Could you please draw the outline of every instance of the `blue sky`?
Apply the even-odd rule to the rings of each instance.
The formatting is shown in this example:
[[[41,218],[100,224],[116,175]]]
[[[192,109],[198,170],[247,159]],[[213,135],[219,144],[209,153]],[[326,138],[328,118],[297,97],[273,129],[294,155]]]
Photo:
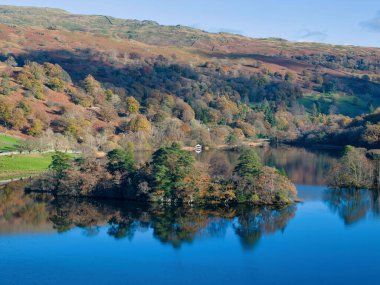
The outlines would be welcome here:
[[[347,44],[380,47],[380,0],[229,0],[102,0],[61,0],[57,1],[39,0],[0,0],[0,4],[52,7],[62,8],[71,12],[85,14],[96,14],[109,15],[121,18],[145,20],[155,20],[161,24],[172,25],[180,24],[199,28],[213,32],[223,31],[237,33],[253,37],[279,37],[294,41],[313,41],[340,44]]]

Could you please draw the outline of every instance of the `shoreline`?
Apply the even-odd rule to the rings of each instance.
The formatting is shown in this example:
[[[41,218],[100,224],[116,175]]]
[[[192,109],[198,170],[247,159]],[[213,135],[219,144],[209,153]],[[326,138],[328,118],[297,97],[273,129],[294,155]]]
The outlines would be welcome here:
[[[30,182],[33,177],[37,177],[39,175],[32,175],[34,176],[30,176],[15,178],[4,180],[0,180],[0,186],[6,185],[10,183],[22,181],[29,180]]]
[[[268,139],[257,139],[259,140],[249,141],[244,141],[239,144],[232,145],[222,144],[211,146],[207,146],[201,151],[206,150],[232,150],[237,148],[246,146],[247,147],[262,147],[268,145],[270,145],[270,140]],[[187,151],[195,151],[195,146],[184,146],[180,149],[182,150]]]
[[[287,203],[256,203],[250,202],[218,203],[205,203],[201,201],[169,201],[165,200],[159,201],[138,199],[134,199],[126,197],[121,196],[119,197],[115,196],[115,197],[104,195],[80,195],[58,194],[51,191],[37,190],[33,190],[27,187],[26,186],[25,191],[27,193],[43,194],[50,195],[55,198],[62,198],[92,200],[102,201],[121,202],[129,202],[136,203],[149,206],[151,205],[174,206],[179,206],[204,207],[225,207],[227,208],[239,206],[245,206],[245,205],[257,208],[262,207],[271,207],[279,209],[285,207],[305,202],[298,197],[294,198]]]

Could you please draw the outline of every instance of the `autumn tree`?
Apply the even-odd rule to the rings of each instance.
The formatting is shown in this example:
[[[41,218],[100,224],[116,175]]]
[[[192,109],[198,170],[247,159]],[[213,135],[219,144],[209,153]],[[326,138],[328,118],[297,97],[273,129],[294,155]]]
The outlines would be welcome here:
[[[25,115],[22,109],[18,108],[15,108],[12,113],[12,117],[10,120],[12,127],[18,130],[23,130],[23,129],[27,124],[28,123],[25,117]]]
[[[94,96],[96,92],[100,89],[101,89],[101,85],[92,75],[88,75],[84,80],[83,82],[84,88],[86,92],[87,93]]]
[[[31,153],[33,151],[37,151],[39,147],[39,145],[38,141],[34,138],[31,139],[23,140],[18,143],[18,151],[19,149],[20,153],[22,152],[27,152]]]
[[[219,109],[221,111],[222,115],[222,119],[228,124],[232,123],[234,116],[235,116],[239,113],[239,109],[235,102],[233,102],[228,98],[226,96],[222,96],[217,99],[215,103],[218,110]]]
[[[12,93],[12,89],[10,83],[10,79],[8,75],[4,74],[5,75],[2,75],[0,83],[0,94],[8,96],[9,95]]]
[[[180,119],[185,122],[189,122],[195,118],[195,114],[194,111],[190,105],[185,102],[181,99],[178,98],[175,103],[174,114],[175,115]]]
[[[114,95],[113,91],[110,89],[106,89],[105,92],[106,100],[109,102],[111,102]]]
[[[94,98],[90,96],[89,96],[83,91],[77,88],[73,87],[68,87],[66,92],[69,96],[71,100],[74,104],[78,104],[83,106],[84,107],[90,107],[92,106],[94,102]]]
[[[164,97],[162,104],[163,106],[171,110],[174,106],[175,104],[175,100],[173,96],[172,95],[168,95]]]
[[[117,115],[114,109],[108,104],[103,104],[105,105],[101,106],[99,113],[99,119],[100,119],[106,122],[110,122],[116,118],[117,116]]]
[[[240,120],[239,119],[236,123],[236,126],[241,129],[245,136],[252,138],[254,138],[256,136],[256,132],[255,128],[251,124],[244,122]]]
[[[46,98],[46,93],[44,87],[45,86],[37,81],[35,81],[32,85],[30,89],[32,95],[37,99],[41,100],[45,100]]]
[[[380,124],[367,124],[364,132],[361,138],[364,143],[371,146],[378,144],[380,140]]]
[[[32,110],[31,111],[31,107],[29,103],[24,99],[23,99],[18,102],[16,107],[22,110],[25,116],[26,116],[30,115]]]
[[[47,86],[51,89],[57,92],[63,92],[65,88],[65,82],[62,80],[56,77],[49,79],[48,83],[47,81]]]
[[[296,79],[296,75],[294,73],[290,72],[286,72],[284,79],[287,81],[294,81]]]
[[[7,101],[3,100],[0,97],[0,124],[4,125],[5,127],[9,127],[11,123],[12,110],[11,109],[9,106]]]
[[[33,119],[33,120],[30,126],[27,131],[29,135],[36,136],[40,135],[42,133],[43,129],[43,124],[41,120],[37,119]]]
[[[178,119],[167,118],[162,122],[160,124],[157,128],[156,127],[154,133],[155,143],[156,143],[158,147],[167,146],[173,143],[174,142],[179,142],[184,140],[185,136],[185,134],[182,127],[183,123]]]
[[[18,64],[17,63],[14,57],[13,56],[10,56],[6,59],[5,64],[6,62],[7,66],[12,67],[17,67]]]
[[[57,64],[48,63],[44,63],[43,67],[46,75],[49,78],[57,78],[66,83],[71,83],[72,81],[69,74],[59,65]]]
[[[145,116],[141,115],[138,115],[131,119],[131,120],[129,123],[129,130],[132,132],[142,132],[149,133],[152,131],[152,127],[150,123]]]
[[[131,96],[126,99],[126,103],[127,107],[126,109],[129,114],[137,114],[139,113],[140,105],[138,101],[133,97]]]
[[[356,148],[351,146],[347,146],[343,155],[339,162],[334,168],[329,179],[329,184],[334,187],[341,188],[370,188],[373,184],[373,166],[370,160],[366,157],[366,153],[365,149]]]
[[[226,137],[225,142],[230,145],[236,145],[238,141],[238,139],[235,133],[233,132],[232,132]]]
[[[259,157],[255,150],[251,149],[245,149],[239,158],[239,162],[234,171],[234,176],[235,190],[237,201],[241,203],[268,204],[272,205],[275,204],[288,204],[292,202],[296,194],[296,189],[293,183],[288,178],[275,168],[271,167],[263,166]]]

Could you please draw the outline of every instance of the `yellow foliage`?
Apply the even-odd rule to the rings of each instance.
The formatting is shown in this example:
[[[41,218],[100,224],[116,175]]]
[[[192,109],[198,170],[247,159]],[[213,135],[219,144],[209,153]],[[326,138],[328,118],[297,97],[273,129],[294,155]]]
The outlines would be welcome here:
[[[141,115],[138,115],[131,119],[131,120],[129,123],[129,130],[132,132],[138,132],[143,131],[141,132],[149,133],[152,131],[152,127],[150,123],[145,116]]]
[[[89,75],[85,78],[84,83],[85,91],[89,94],[94,95],[94,94],[97,90],[101,88],[101,86],[99,82],[91,75]]]
[[[28,134],[33,136],[37,136],[41,134],[43,130],[43,125],[42,121],[38,119],[34,119],[29,129],[28,130]]]
[[[127,109],[128,113],[131,114],[137,114],[139,113],[140,105],[138,101],[133,97],[131,96],[126,99]]]

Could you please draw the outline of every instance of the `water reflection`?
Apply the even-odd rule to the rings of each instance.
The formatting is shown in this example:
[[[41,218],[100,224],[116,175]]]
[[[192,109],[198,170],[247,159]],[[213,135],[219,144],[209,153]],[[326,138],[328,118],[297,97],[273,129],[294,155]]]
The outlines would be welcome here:
[[[296,207],[292,206],[283,209],[257,208],[242,206],[231,208],[218,208],[208,209],[186,206],[182,207],[162,206],[149,206],[130,202],[126,203],[103,202],[87,200],[76,200],[75,202],[60,198],[48,206],[49,216],[51,221],[58,232],[67,231],[75,227],[81,227],[86,228],[86,234],[90,228],[93,233],[97,227],[106,226],[108,234],[116,239],[133,239],[136,232],[152,229],[153,236],[163,244],[168,244],[178,249],[185,243],[191,244],[198,237],[224,237],[229,226],[233,226],[236,234],[240,237],[242,245],[247,249],[252,248],[262,235],[273,233],[279,230],[283,230],[288,222],[294,215]]]
[[[257,151],[262,159],[263,163],[270,166],[274,166],[280,169],[284,169],[292,182],[303,185],[326,185],[326,179],[330,170],[337,157],[341,153],[336,151],[332,152],[317,150],[309,150],[302,148],[283,146],[275,148],[269,147],[257,148]],[[203,152],[200,154],[195,156],[197,160],[210,164],[210,173],[214,176],[222,175],[226,177],[232,175],[232,171],[236,164],[240,153],[237,151],[228,151],[213,150]]]
[[[24,194],[21,185],[8,185],[8,186],[0,190],[1,211],[0,226],[2,233],[13,232],[16,225],[18,230],[28,232],[31,225],[38,229],[42,226],[58,233],[64,233],[76,228],[82,228],[85,237],[93,237],[99,234],[101,228],[105,227],[109,236],[116,239],[133,239],[136,233],[151,230],[153,236],[163,244],[168,244],[178,249],[185,243],[190,244],[196,239],[202,237],[220,238],[226,235],[228,228],[232,228],[241,241],[244,249],[252,249],[261,236],[283,230],[293,217],[297,206],[291,206],[283,209],[261,208],[255,208],[247,206],[242,206],[227,208],[198,208],[187,206],[179,207],[151,205],[127,202],[102,201],[85,199],[59,198],[53,198],[47,195],[35,194]]]
[[[293,206],[282,209],[262,208],[254,208],[246,206],[242,206],[231,208],[216,208],[210,209],[187,207],[163,207],[132,203],[76,199],[59,198],[55,199],[51,196],[38,194],[24,194],[22,182],[18,182],[0,188],[0,234],[5,234],[21,232],[41,232],[54,231],[60,233],[66,232],[78,227],[83,229],[83,234],[88,237],[98,236],[102,227],[106,227],[108,235],[116,239],[132,239],[137,232],[151,230],[153,236],[162,243],[178,248],[185,243],[191,243],[196,239],[202,237],[224,237],[231,227],[239,238],[243,247],[249,249],[254,247],[261,236],[283,230],[294,216],[297,207]],[[379,192],[348,190],[323,190],[323,187],[309,186],[302,186],[302,184],[323,185],[328,172],[335,158],[326,153],[312,152],[300,148],[282,147],[276,149],[266,148],[258,149],[262,159],[268,164],[285,169],[292,181],[299,183],[300,197],[317,193],[317,200],[322,200],[335,213],[342,219],[346,225],[351,225],[371,215],[380,216],[380,203]],[[210,173],[214,176],[230,176],[239,156],[238,152],[207,151],[197,155],[197,159],[210,164]]]
[[[24,186],[19,183],[11,184],[4,187],[0,188],[0,233],[11,233],[22,232],[23,230],[32,231],[47,231],[51,228],[48,222],[48,214],[46,210],[46,205],[45,203],[25,194],[22,187]]]
[[[304,185],[326,185],[326,179],[336,158],[340,155],[340,151],[333,151],[311,150],[293,147],[282,146],[277,148],[262,148],[259,152],[266,164],[270,166],[275,166],[280,169],[285,169],[292,182]]]
[[[327,189],[324,194],[323,199],[328,206],[333,212],[338,214],[340,218],[342,218],[346,226],[347,225],[352,225],[366,218],[370,215],[376,217],[380,216],[380,205],[379,192],[377,191],[362,190],[348,189]]]
[[[237,215],[236,223],[234,223],[234,228],[236,233],[240,238],[242,244],[245,249],[250,249],[254,247],[257,243],[261,236],[267,234],[274,233],[279,230],[284,231],[289,220],[290,220],[294,217],[296,209],[295,205],[282,209],[261,209],[249,210],[241,209]]]

